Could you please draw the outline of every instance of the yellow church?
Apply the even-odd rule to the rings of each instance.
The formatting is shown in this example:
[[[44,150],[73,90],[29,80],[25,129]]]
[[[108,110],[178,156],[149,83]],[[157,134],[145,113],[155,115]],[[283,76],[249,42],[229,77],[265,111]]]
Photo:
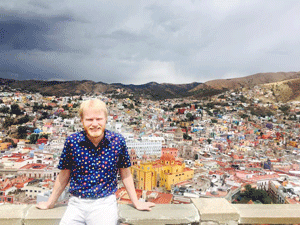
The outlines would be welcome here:
[[[133,177],[136,189],[151,190],[156,187],[165,187],[169,192],[173,185],[186,180],[192,179],[194,175],[194,171],[191,169],[185,167],[185,164],[178,160],[175,160],[174,156],[168,153],[163,155],[162,155],[160,159],[152,162],[142,162],[138,165],[130,166]]]

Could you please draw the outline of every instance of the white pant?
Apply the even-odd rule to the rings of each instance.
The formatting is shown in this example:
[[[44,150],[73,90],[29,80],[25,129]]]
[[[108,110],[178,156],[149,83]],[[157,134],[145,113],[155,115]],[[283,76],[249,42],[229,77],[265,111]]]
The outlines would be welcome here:
[[[115,195],[111,195],[106,197],[97,199],[88,199],[80,198],[73,196],[69,199],[69,203],[64,215],[61,220],[60,225],[114,225],[118,224],[118,209]]]

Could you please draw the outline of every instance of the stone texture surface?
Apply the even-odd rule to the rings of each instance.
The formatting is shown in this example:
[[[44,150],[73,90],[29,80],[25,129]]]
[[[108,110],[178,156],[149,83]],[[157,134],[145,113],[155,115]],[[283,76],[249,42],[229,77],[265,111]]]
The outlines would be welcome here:
[[[27,225],[58,225],[66,209],[66,206],[56,206],[55,208],[47,210],[41,210],[37,209],[33,204],[28,210],[24,219],[24,223]]]
[[[225,223],[226,224],[230,222],[231,221],[238,221],[239,219],[239,215],[237,211],[226,199],[222,198],[196,198],[191,200],[194,203],[198,210],[200,215],[201,221],[215,221],[221,224]]]
[[[260,205],[256,204],[252,205],[246,204],[248,205],[240,204],[231,204],[237,210],[240,215],[239,223],[248,224],[300,224],[300,205],[294,204],[278,204]]]
[[[183,204],[179,205],[167,204],[161,205],[157,204],[156,206],[152,208],[152,211],[140,211],[136,210],[133,206],[129,205],[119,205],[120,210],[119,215],[120,218],[123,223],[127,223],[135,225],[150,225],[157,224],[155,225],[172,224],[188,224],[196,222],[199,222],[199,215],[196,208],[193,204]]]
[[[201,222],[200,225],[219,225],[219,223],[218,222],[210,221],[204,221],[206,222]]]
[[[27,205],[16,205],[6,204],[0,206],[0,224],[3,225],[22,225],[23,223],[23,219],[27,210],[30,207]]]
[[[268,205],[230,204],[224,199],[215,199],[193,199],[195,205],[191,204],[175,205],[157,205],[149,212],[138,211],[130,205],[119,205],[120,217],[124,224],[144,225],[181,224],[199,224],[201,215],[201,225],[228,225],[247,224],[300,224],[300,205],[292,205],[274,204]],[[15,205],[5,204],[0,206],[0,225],[54,225],[58,224],[66,208],[65,206],[58,206],[53,209],[44,211],[36,209],[34,205]]]

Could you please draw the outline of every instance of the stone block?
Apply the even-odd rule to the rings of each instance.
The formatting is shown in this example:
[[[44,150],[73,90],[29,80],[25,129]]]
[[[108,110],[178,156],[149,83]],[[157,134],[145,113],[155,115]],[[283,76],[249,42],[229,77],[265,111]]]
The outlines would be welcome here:
[[[126,224],[126,223],[136,225],[151,225],[156,224],[154,225],[175,224],[187,224],[198,223],[200,218],[198,212],[197,208],[192,204],[158,204],[154,207],[153,207],[151,211],[139,211],[135,209],[132,205],[121,204],[119,207],[119,217],[122,222]]]
[[[28,210],[27,214],[25,215],[24,222],[25,225],[58,225],[66,209],[66,206],[57,206],[52,209],[46,210],[41,210],[36,208],[35,205],[32,205]]]
[[[22,225],[24,216],[26,214],[27,210],[30,206],[26,205],[17,205],[9,204],[5,204],[0,206],[0,224],[3,225]]]
[[[233,204],[233,207],[239,212],[240,216],[239,224],[300,224],[300,205],[296,204],[252,204],[254,205],[246,204]]]
[[[218,222],[210,221],[203,221],[205,222],[200,222],[200,225],[219,225],[219,223]]]
[[[222,198],[196,198],[192,199],[192,201],[195,206],[196,206],[199,212],[200,216],[201,223],[205,221],[214,221],[219,223],[220,224],[226,224],[230,222],[231,221],[238,221],[239,219],[239,215],[237,211],[226,199]]]

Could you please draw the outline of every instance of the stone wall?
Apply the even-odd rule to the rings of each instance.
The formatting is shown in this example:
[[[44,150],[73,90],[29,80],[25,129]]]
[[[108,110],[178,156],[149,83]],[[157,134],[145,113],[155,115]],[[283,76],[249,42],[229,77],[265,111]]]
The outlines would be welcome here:
[[[294,205],[272,204],[268,205],[230,204],[227,200],[220,198],[200,198],[198,199],[193,199],[192,204],[177,204],[157,205],[150,211],[138,211],[130,205],[119,205],[119,213],[120,219],[123,223],[135,225],[142,225],[189,224],[194,225],[198,224],[205,225],[213,225],[226,224],[230,225],[245,224],[300,224],[300,205]],[[15,205],[5,204],[0,206],[0,225],[54,225],[58,224],[67,206],[57,206],[50,210],[42,210],[36,209],[34,205]]]

